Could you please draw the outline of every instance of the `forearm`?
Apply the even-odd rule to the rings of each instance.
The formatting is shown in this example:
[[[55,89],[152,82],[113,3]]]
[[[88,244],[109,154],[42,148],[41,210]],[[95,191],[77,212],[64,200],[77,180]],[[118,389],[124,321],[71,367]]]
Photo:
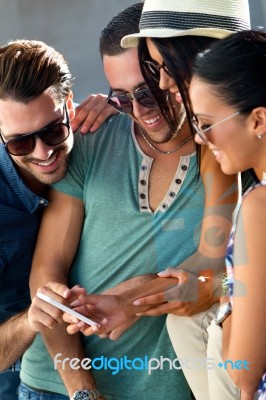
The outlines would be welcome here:
[[[150,307],[150,305],[142,305],[137,307],[132,303],[136,300],[142,297],[151,295],[166,291],[170,288],[178,285],[179,279],[171,277],[172,278],[161,278],[156,275],[149,275],[150,278],[143,283],[139,286],[132,287],[120,295],[125,303],[127,312],[129,314],[135,315],[137,311],[138,312],[142,312],[148,310]],[[164,299],[163,302],[168,300]]]
[[[164,291],[165,295],[164,299],[160,298],[160,302],[164,301],[193,302],[206,300],[210,306],[218,302],[220,298],[221,290],[222,273],[224,272],[225,268],[224,258],[209,258],[205,256],[198,251],[197,251],[177,266],[168,268],[161,272],[161,276],[155,275],[151,279],[140,286],[133,289],[126,293],[129,302],[133,298],[137,298]],[[208,281],[208,292],[205,291],[204,298],[199,298],[200,290],[202,287],[200,277],[205,277],[205,287]],[[185,297],[184,295],[184,291],[180,292],[174,288],[180,288],[180,283],[186,286]],[[174,295],[176,292],[177,298],[169,294],[170,292]],[[180,281],[180,274],[181,273],[182,278]]]
[[[142,293],[147,293],[145,286],[141,288],[140,296],[134,303],[135,306],[147,306],[146,311],[135,308],[136,312],[138,316],[158,316],[164,314],[174,314],[180,316],[191,316],[207,310],[212,306],[219,301],[221,290],[221,280],[222,274],[218,272],[212,265],[213,262],[219,270],[224,271],[224,259],[210,259],[197,252],[176,267],[169,267],[165,270],[159,273],[157,278],[151,283],[152,287],[149,293],[156,293],[142,297]],[[128,301],[139,294],[135,290],[128,295]]]
[[[188,258],[178,265],[177,269],[179,270],[182,269],[191,273],[197,278],[204,277],[208,279],[212,282],[212,291],[209,291],[208,299],[206,296],[206,301],[209,301],[213,304],[219,302],[221,293],[222,276],[225,271],[225,256],[219,257],[209,257],[203,254],[201,251],[198,250]]]
[[[223,329],[222,352],[223,360],[228,363],[227,370],[234,383],[243,391],[247,397],[242,398],[252,399],[262,377],[265,372],[265,326],[264,331],[262,326],[255,325],[257,334],[249,335],[254,338],[249,342],[254,342],[250,345],[247,345],[245,340],[242,340],[243,336],[247,336],[247,332],[250,328],[247,320],[243,325],[245,328],[240,337],[239,332],[237,336],[233,334],[233,318],[234,308],[231,315],[224,320],[223,325]],[[230,363],[233,362],[233,368]],[[251,327],[253,325],[250,320]]]
[[[72,364],[71,361],[80,360],[78,363],[79,367],[82,361],[85,357],[85,355],[81,341],[80,335],[70,336],[67,332],[65,323],[59,317],[59,322],[51,329],[44,326],[41,327],[41,333],[44,342],[54,364],[54,369],[56,369],[60,375],[70,397],[71,397],[76,390],[85,389],[91,389],[96,387],[96,385],[90,372],[90,371],[80,368],[76,369],[76,365]],[[48,277],[66,285],[67,279],[62,269],[60,273],[50,273]],[[36,279],[30,281],[35,283],[38,283]],[[44,277],[42,277],[42,282],[44,282]],[[39,282],[41,285],[41,278]],[[34,286],[33,284],[32,291]]]
[[[265,188],[259,188],[252,191],[244,200],[237,220],[238,222],[236,229],[233,258],[234,264],[233,308],[231,316],[231,326],[226,326],[225,334],[228,334],[228,341],[227,350],[225,357],[234,361],[239,360],[242,368],[234,368],[229,372],[236,385],[241,388],[244,392],[250,394],[255,392],[266,369],[266,356],[265,339],[266,335],[265,304],[266,299],[265,292],[265,277],[266,273],[265,254],[266,243],[265,236],[265,226],[266,222],[265,205]]]
[[[62,320],[62,312],[52,305],[46,303],[35,297],[33,299],[29,314],[29,319],[34,329],[40,330],[44,342],[53,362],[53,368],[59,373],[69,395],[71,397],[76,390],[85,389],[91,389],[97,387],[89,371],[81,368],[81,363],[85,356],[79,334],[72,337],[67,333],[65,324]],[[47,284],[47,285],[40,288],[41,293],[46,290],[48,296],[56,299],[57,301],[62,302],[62,293],[56,294],[51,288],[60,286],[67,288],[66,283],[67,280],[62,268],[57,268],[53,274],[50,270],[49,277],[57,282]],[[31,278],[31,288],[34,294],[36,290],[35,285],[41,284],[47,279],[41,274],[37,277]],[[53,324],[46,324],[48,315],[53,320]],[[65,304],[69,305],[67,300],[63,300]],[[39,305],[40,302],[45,304]]]
[[[54,368],[57,369],[62,379],[70,397],[71,397],[76,390],[85,389],[91,389],[96,388],[96,384],[90,371],[86,370],[81,367],[77,370],[77,362],[79,367],[82,361],[85,357],[82,342],[79,334],[73,335],[69,335],[66,331],[66,323],[61,323],[54,329],[50,330],[46,328],[42,333],[43,339],[53,361]]]
[[[66,324],[60,320],[52,330],[44,326],[41,330],[41,335],[48,351],[53,361],[54,367],[60,375],[70,397],[71,397],[76,390],[85,389],[91,389],[97,387],[90,372],[81,368],[77,369],[71,363],[71,359],[77,359],[81,362],[85,357],[81,340],[80,335],[70,336],[66,330]],[[53,274],[51,270],[48,274],[49,279],[63,284],[67,284],[67,278],[63,268],[57,268]],[[31,279],[31,288],[34,293],[37,286],[44,285],[46,274],[38,276],[38,280],[36,276]]]
[[[249,362],[245,360],[234,357],[236,356],[230,353],[230,334],[232,318],[232,314],[225,319],[222,325],[223,330],[222,345],[222,357],[225,363],[227,361],[227,371],[231,378],[234,382],[241,390],[241,400],[253,400],[254,394],[257,389],[260,377],[257,380],[257,383],[253,376],[252,378],[253,372],[250,371]],[[231,363],[244,363],[240,367],[240,369],[238,368],[231,367]]]
[[[10,367],[17,359],[21,357],[24,352],[30,345],[34,339],[36,332],[32,331],[28,323],[28,310],[20,313],[9,319],[0,325],[0,372]]]
[[[173,276],[162,278],[155,274],[151,274],[141,277],[141,285],[134,281],[136,278],[131,279],[134,285],[130,285],[131,280],[124,282],[123,285],[124,290],[119,293],[125,306],[124,306],[128,315],[134,315],[138,312],[143,312],[150,309],[151,305],[147,303],[137,307],[132,303],[137,299],[155,294],[165,292],[163,299],[160,295],[157,305],[161,304],[164,302],[186,302],[188,307],[190,302],[197,302],[198,298],[199,307],[194,310],[193,314],[207,309],[219,301],[219,297],[221,289],[221,277],[224,270],[224,258],[216,259],[211,259],[206,257],[198,251],[175,268],[177,272],[183,269],[194,274],[196,278],[201,275],[207,277],[210,281],[208,284],[208,291],[201,295],[200,288],[200,283],[197,279],[192,282],[189,278],[186,284],[187,288],[185,296],[183,291],[182,293],[175,289],[179,283],[179,279]],[[175,292],[177,296],[175,299]]]

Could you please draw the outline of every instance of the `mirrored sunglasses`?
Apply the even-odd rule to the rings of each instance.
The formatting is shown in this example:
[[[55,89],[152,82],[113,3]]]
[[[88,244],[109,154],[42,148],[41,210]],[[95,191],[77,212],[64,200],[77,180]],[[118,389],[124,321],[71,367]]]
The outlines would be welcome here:
[[[135,100],[144,107],[149,108],[154,108],[159,107],[149,88],[144,89],[139,89],[133,92],[129,93],[118,94],[114,94],[111,89],[108,95],[107,103],[113,106],[118,111],[123,113],[130,114],[133,112],[133,108],[132,101]]]

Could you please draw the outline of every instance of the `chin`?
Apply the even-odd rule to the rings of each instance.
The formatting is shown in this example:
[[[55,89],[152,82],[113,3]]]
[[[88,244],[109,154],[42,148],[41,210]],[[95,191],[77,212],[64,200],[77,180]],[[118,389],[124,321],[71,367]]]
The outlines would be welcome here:
[[[37,176],[36,177],[40,182],[47,185],[51,185],[56,183],[63,179],[66,174],[67,170],[67,168],[63,168],[65,169],[55,170],[56,171],[49,173],[51,174],[45,174]]]
[[[224,174],[229,175],[233,175],[238,173],[239,171],[240,173],[240,169],[233,168],[232,166],[225,165],[221,165],[221,169]]]
[[[50,185],[54,184],[58,182],[64,178],[66,174],[67,170],[66,168],[64,171],[60,171],[59,173],[59,171],[54,174],[51,175],[50,180],[48,177],[49,182],[47,183]]]

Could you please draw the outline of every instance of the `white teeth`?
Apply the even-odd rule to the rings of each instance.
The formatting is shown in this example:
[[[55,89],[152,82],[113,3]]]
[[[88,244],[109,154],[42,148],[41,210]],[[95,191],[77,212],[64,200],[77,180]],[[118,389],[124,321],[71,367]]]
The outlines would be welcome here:
[[[53,157],[46,161],[38,162],[37,163],[38,165],[43,166],[48,166],[52,164],[55,160],[56,159],[56,155],[53,156]]]
[[[145,120],[143,121],[147,124],[152,124],[159,120],[160,118],[160,116],[158,116],[158,117],[147,120]]]

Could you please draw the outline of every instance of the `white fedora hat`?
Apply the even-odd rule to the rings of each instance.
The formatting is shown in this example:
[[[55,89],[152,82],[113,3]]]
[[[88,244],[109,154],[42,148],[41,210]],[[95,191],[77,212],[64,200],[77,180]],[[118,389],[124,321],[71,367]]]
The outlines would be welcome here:
[[[125,48],[136,46],[140,37],[148,37],[161,38],[183,36],[191,35],[211,37],[221,39],[234,32],[241,30],[250,29],[250,17],[248,0],[145,0],[139,26],[140,32],[125,36],[121,42],[121,46]]]

